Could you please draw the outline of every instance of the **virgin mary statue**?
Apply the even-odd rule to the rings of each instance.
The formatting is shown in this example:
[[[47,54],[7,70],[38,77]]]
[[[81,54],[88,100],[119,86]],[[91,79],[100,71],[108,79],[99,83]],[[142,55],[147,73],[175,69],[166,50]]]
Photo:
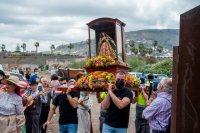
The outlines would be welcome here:
[[[105,33],[101,33],[100,36],[100,38],[98,44],[98,48],[99,52],[98,50],[98,55],[103,56],[110,56],[115,59],[116,57],[116,50],[113,49],[114,48],[116,49],[116,45],[112,38]]]

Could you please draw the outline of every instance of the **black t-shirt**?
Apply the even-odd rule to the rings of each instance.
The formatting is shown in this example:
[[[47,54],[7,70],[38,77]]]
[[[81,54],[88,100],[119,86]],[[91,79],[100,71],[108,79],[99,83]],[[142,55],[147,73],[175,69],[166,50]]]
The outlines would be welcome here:
[[[111,98],[110,100],[110,105],[106,112],[106,116],[105,121],[106,124],[112,127],[119,128],[128,128],[129,118],[130,108],[130,104],[133,98],[133,93],[126,88],[125,88],[121,90],[114,90],[113,92],[118,98],[122,100],[125,96],[126,97],[130,99],[130,103],[125,107],[123,109],[119,109],[114,103],[112,100]]]
[[[53,102],[53,105],[58,106],[59,106],[59,111],[60,115],[59,120],[59,124],[78,124],[77,109],[78,108],[73,108],[69,102],[65,93],[60,93],[62,94],[57,95]],[[71,98],[76,97],[78,98],[78,93],[76,92],[70,92],[70,95],[73,97]]]

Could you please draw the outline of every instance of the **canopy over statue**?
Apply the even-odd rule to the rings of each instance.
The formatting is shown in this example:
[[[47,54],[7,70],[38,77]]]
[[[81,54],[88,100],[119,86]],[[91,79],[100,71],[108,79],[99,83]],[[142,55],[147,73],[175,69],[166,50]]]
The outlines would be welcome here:
[[[89,47],[88,52],[88,56],[89,58],[94,57],[100,55],[111,55],[117,61],[125,62],[126,57],[125,55],[124,40],[125,42],[124,35],[124,30],[125,24],[121,21],[119,19],[107,18],[98,18],[88,23],[88,30],[89,36],[88,43]],[[107,53],[105,50],[105,49],[109,50]]]
[[[130,68],[126,63],[126,57],[124,45],[124,30],[125,24],[121,21],[119,19],[107,18],[98,18],[88,23],[88,33],[89,37],[88,42],[88,62],[87,66],[84,67],[88,73],[96,71],[96,70],[110,72],[114,74],[119,71],[126,71]]]

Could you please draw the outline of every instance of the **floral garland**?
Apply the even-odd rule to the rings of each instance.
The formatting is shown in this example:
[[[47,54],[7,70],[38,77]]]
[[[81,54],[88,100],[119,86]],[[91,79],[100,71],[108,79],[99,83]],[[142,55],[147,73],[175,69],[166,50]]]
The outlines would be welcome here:
[[[115,82],[115,78],[114,74],[106,72],[98,71],[96,71],[93,73],[88,74],[90,75],[84,76],[82,78],[78,79],[77,84],[79,88],[86,88],[93,89],[93,90],[97,88],[106,88],[107,83],[113,83]]]
[[[78,79],[77,83],[78,87],[83,89],[86,88],[93,89],[93,90],[97,88],[105,88],[107,87],[107,83],[113,83],[114,85],[115,81],[115,76],[114,74],[102,71],[96,71],[94,72],[82,77],[83,78]],[[136,77],[131,75],[127,75],[126,78],[126,85],[130,86],[132,88],[138,88],[140,85],[140,79]]]
[[[86,65],[88,67],[104,67],[116,64],[115,60],[110,56],[98,56],[94,58],[90,58],[87,62]]]
[[[140,85],[140,79],[136,77],[129,74],[126,76],[126,85],[127,85],[133,88],[138,88]]]

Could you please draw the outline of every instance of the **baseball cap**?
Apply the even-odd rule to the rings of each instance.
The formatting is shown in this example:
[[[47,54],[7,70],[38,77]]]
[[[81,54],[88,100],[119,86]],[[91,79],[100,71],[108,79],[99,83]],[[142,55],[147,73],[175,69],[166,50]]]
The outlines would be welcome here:
[[[30,84],[31,85],[38,85],[38,83],[37,82],[33,80]]]

